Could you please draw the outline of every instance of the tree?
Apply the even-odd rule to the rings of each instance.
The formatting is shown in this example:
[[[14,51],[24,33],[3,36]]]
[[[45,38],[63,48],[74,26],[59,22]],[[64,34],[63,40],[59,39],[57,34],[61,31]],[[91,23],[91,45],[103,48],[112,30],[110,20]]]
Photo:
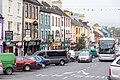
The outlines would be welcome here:
[[[76,46],[78,50],[86,48],[85,47],[86,43],[85,38],[85,34],[84,35],[83,33],[81,37],[76,45]]]
[[[112,27],[108,29],[113,35],[114,36],[119,36],[120,34],[120,28],[118,27]]]

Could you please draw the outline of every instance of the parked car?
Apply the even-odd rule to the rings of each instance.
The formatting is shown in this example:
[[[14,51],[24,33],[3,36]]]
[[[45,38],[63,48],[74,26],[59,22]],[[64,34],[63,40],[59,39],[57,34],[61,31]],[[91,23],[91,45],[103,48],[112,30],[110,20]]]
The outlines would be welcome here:
[[[40,69],[42,65],[42,59],[38,56],[25,56],[30,59],[36,60],[36,68],[39,68]]]
[[[24,56],[16,56],[15,60],[16,68],[17,70],[30,71],[31,69],[35,69],[36,67],[36,60],[31,59]]]
[[[0,74],[4,73],[3,72],[2,62],[0,60]]]
[[[52,64],[64,66],[66,62],[67,64],[68,62],[68,58],[67,51],[65,50],[41,50],[43,51],[38,51],[33,54],[34,57],[35,55],[38,56],[42,56],[47,59],[49,59],[51,65]]]
[[[78,63],[83,62],[92,62],[92,56],[89,51],[81,51],[81,52],[78,57]]]
[[[15,68],[15,64],[14,60],[15,62],[15,57],[14,53],[0,53],[0,61],[2,62],[3,72],[4,74],[11,75],[13,72]]]
[[[120,80],[120,56],[118,57],[114,60],[110,66],[108,73],[109,73],[108,76],[108,80]]]
[[[43,57],[44,56],[39,56],[41,59],[41,64],[42,62],[41,67],[44,68],[48,65],[50,65],[50,60]]]

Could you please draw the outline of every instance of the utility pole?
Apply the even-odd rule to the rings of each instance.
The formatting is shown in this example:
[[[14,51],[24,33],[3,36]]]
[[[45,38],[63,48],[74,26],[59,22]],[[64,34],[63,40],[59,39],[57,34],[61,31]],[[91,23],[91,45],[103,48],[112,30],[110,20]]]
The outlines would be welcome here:
[[[22,18],[22,57],[24,54],[24,0],[23,0],[22,11],[22,15],[23,13]],[[26,3],[26,0],[25,1]]]

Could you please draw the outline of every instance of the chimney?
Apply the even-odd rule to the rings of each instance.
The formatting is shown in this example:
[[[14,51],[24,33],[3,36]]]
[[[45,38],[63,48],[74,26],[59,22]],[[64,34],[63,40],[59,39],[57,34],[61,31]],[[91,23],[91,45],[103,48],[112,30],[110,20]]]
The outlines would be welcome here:
[[[83,21],[85,21],[85,18],[84,14],[79,14],[79,19]]]
[[[60,8],[62,11],[62,2],[59,0],[57,1],[52,1],[52,5],[56,6]]]

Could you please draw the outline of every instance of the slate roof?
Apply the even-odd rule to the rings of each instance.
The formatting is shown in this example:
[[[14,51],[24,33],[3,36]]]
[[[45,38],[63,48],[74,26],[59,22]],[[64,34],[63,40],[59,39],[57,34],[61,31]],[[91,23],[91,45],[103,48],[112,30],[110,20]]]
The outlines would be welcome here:
[[[71,18],[71,20],[72,24],[76,26],[80,26],[79,22],[74,18]]]
[[[3,18],[3,17],[0,13],[0,18],[4,19]]]
[[[40,6],[40,3],[36,0],[22,0],[25,2],[29,2]]]

